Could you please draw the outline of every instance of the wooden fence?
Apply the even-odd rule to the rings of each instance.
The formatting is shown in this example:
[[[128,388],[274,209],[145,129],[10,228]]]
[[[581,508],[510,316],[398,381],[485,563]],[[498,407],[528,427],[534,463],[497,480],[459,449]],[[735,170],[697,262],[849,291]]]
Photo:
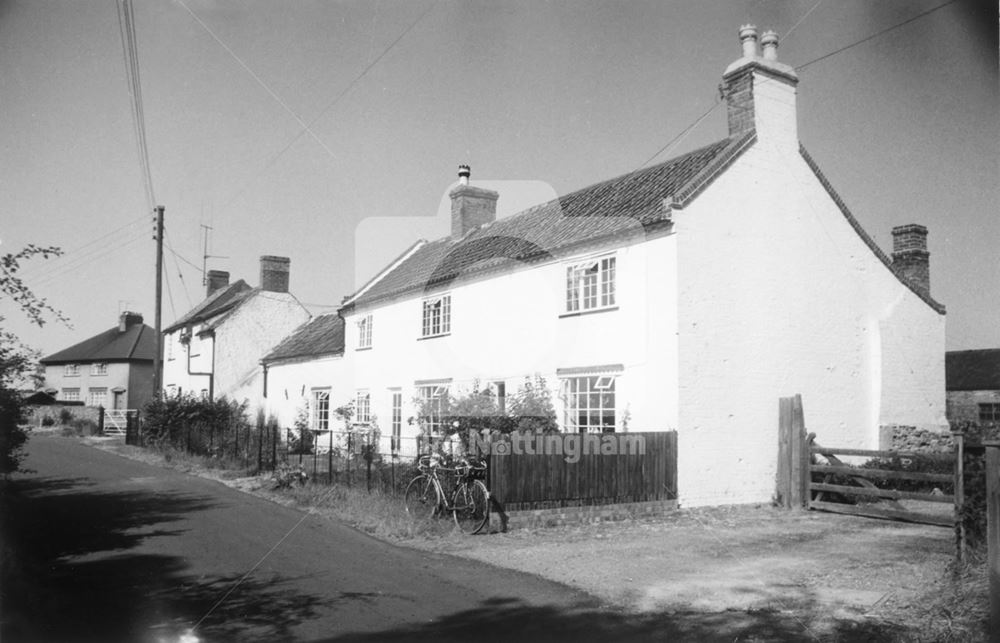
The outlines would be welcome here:
[[[488,485],[492,495],[507,511],[672,500],[677,499],[677,436],[675,431],[601,434],[550,434],[539,436],[506,435],[495,438],[487,450],[489,460]]]
[[[776,495],[780,505],[787,508],[796,507],[869,517],[892,519],[954,528],[963,502],[962,437],[956,433],[956,449],[950,453],[935,453],[889,450],[870,450],[824,447],[815,442],[816,434],[806,433],[801,396],[779,400],[779,458]],[[877,459],[892,468],[862,467],[848,465],[840,457],[860,457],[869,461]],[[919,510],[900,503],[908,500],[950,505],[948,511]],[[917,463],[932,463],[948,472],[931,472],[918,470]],[[917,487],[921,490],[899,490],[891,486]],[[952,489],[951,493],[945,493],[941,487]]]

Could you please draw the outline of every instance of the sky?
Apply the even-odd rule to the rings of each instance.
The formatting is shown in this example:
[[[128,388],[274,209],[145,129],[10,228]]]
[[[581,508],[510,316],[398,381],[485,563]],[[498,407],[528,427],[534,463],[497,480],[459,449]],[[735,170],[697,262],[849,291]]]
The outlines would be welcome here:
[[[460,163],[471,164],[473,183],[500,190],[499,217],[726,137],[725,108],[716,105],[722,71],[741,54],[736,31],[747,21],[780,34],[779,60],[798,68],[798,136],[860,222],[882,248],[891,251],[891,227],[915,222],[928,226],[932,296],[947,307],[947,350],[1000,347],[1000,114],[996,3],[959,0],[860,44],[849,46],[941,5],[947,0],[485,1],[424,0],[356,2],[182,0],[133,3],[143,111],[154,204],[144,189],[116,0],[0,1],[0,254],[14,253],[28,244],[61,247],[62,258],[26,262],[19,276],[72,322],[34,326],[6,300],[0,300],[3,325],[44,356],[116,325],[120,310],[138,311],[153,325],[155,262],[151,206],[165,206],[164,328],[203,298],[204,227],[211,226],[207,265],[258,286],[261,254],[291,258],[290,291],[314,313],[334,312],[343,298],[418,239],[447,235],[446,199]]]

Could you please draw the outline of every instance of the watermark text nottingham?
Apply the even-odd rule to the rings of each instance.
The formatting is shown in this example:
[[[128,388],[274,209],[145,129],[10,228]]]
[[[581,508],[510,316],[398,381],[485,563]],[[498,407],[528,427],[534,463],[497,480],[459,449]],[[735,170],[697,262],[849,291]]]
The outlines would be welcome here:
[[[501,456],[512,455],[528,455],[563,456],[566,462],[572,464],[578,462],[583,455],[617,456],[622,455],[645,455],[645,440],[643,435],[614,433],[600,434],[522,434],[515,432],[510,434],[509,440],[492,440],[476,435],[472,439],[478,452]]]

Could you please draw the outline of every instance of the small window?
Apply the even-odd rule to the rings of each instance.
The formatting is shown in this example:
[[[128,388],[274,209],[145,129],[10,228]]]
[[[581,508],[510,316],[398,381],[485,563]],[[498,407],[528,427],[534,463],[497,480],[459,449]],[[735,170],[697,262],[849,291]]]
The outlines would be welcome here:
[[[310,428],[315,431],[325,431],[329,430],[330,409],[330,389],[312,389],[312,396]]]
[[[502,415],[506,414],[506,388],[505,383],[502,379],[497,381],[494,381],[489,384],[489,388],[495,396],[499,413]]]
[[[80,401],[80,388],[64,388],[61,392],[61,397],[63,401]]]
[[[64,376],[70,377],[74,377],[79,376],[79,365],[75,364],[68,364],[64,366]]]
[[[87,402],[88,406],[105,406],[107,403],[107,388],[90,388],[88,392],[88,400]]]
[[[359,321],[357,322],[358,328],[358,348],[370,348],[372,345],[372,315],[368,314]]]
[[[401,443],[402,409],[402,393],[399,391],[392,391],[392,405],[391,430],[390,449],[392,454],[399,454]]]
[[[422,337],[432,337],[450,333],[451,309],[451,301],[450,294],[440,296],[423,300],[422,305]]]
[[[427,385],[418,387],[418,392],[421,405],[421,418],[429,429],[432,435],[440,434],[444,429],[444,417],[447,411],[449,388],[444,385]]]
[[[979,409],[979,421],[990,423],[1000,422],[1000,403],[981,403],[978,405]]]
[[[611,307],[616,306],[616,259],[613,255],[567,266],[566,273],[566,312],[572,313]]]
[[[606,375],[598,376],[567,377],[562,380],[565,403],[565,430],[585,433],[614,432],[616,427],[616,410],[615,377]]]
[[[201,399],[204,400],[208,400],[209,398],[209,393],[208,389],[201,389],[200,394]]]
[[[90,375],[95,376],[106,376],[108,371],[107,370],[107,363],[95,363],[91,365]]]
[[[371,403],[370,392],[366,390],[358,390],[356,396],[355,423],[363,424],[367,424],[371,422]]]

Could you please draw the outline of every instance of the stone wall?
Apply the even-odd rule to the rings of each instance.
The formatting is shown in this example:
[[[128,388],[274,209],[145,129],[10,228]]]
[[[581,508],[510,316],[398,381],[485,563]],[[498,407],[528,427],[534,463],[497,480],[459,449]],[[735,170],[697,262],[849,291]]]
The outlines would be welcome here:
[[[880,427],[879,446],[881,450],[948,452],[954,449],[954,439],[951,433],[937,431],[902,425],[884,425]]]

